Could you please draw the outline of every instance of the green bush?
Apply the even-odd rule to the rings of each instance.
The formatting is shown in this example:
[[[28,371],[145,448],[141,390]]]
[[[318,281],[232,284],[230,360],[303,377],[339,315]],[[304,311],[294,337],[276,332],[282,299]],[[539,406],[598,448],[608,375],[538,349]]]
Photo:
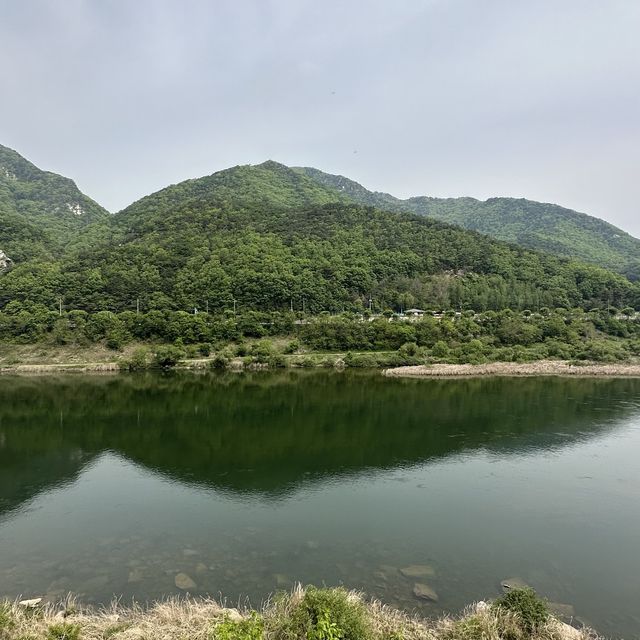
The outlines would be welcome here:
[[[269,361],[276,353],[275,349],[272,342],[268,340],[261,340],[255,343],[254,343],[250,351],[250,354],[253,358],[253,362],[261,364],[269,363]]]
[[[493,608],[510,611],[516,613],[524,631],[530,634],[537,630],[547,622],[550,614],[546,601],[540,599],[532,588],[527,587],[520,589],[513,589],[493,603]]]
[[[287,368],[287,362],[284,356],[280,354],[274,354],[268,357],[267,363],[270,368]]]
[[[250,617],[239,621],[233,621],[227,618],[215,626],[212,632],[211,636],[213,640],[262,640],[264,633],[264,620],[254,611]]]
[[[207,343],[200,343],[197,347],[198,352],[200,356],[207,357],[210,355],[211,351],[211,344]]]
[[[228,367],[230,360],[223,352],[218,352],[210,362],[210,369],[221,370],[225,369]]]
[[[164,368],[168,368],[175,367],[184,356],[184,351],[178,347],[171,345],[165,345],[157,348],[154,354],[153,361],[155,365]]]
[[[360,368],[375,368],[378,364],[375,354],[355,354],[349,351],[344,358],[344,362],[347,367]]]
[[[302,638],[309,640],[365,640],[371,637],[372,633],[367,621],[364,608],[361,602],[350,597],[347,591],[341,588],[329,589],[319,589],[309,586],[300,601],[294,608],[275,618],[273,636],[283,640],[298,640]]]
[[[285,347],[283,351],[284,354],[293,354],[297,352],[300,348],[300,344],[298,340],[292,340],[292,341],[288,343]]]
[[[47,640],[78,640],[80,633],[80,626],[66,623],[61,623],[49,626],[47,633]]]
[[[137,371],[146,369],[148,366],[149,349],[142,347],[133,351],[130,358],[123,360],[120,364],[120,369],[127,371]]]

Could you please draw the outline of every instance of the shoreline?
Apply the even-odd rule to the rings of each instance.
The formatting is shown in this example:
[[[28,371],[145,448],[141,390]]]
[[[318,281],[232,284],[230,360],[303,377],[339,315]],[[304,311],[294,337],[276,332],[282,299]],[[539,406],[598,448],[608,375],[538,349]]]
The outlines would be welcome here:
[[[548,376],[571,377],[640,377],[640,364],[630,363],[602,363],[586,362],[582,364],[557,360],[542,360],[526,363],[504,362],[496,362],[481,364],[455,364],[443,363],[427,365],[413,365],[388,368],[373,367],[385,377],[428,378],[501,377],[541,377]],[[44,375],[56,373],[101,374],[115,374],[123,372],[122,361],[104,362],[44,363],[31,363],[0,365],[0,375]],[[181,360],[173,369],[196,371],[210,370],[215,357]],[[234,359],[225,370],[237,372],[244,370],[269,370],[268,366],[244,366],[241,359]],[[333,354],[335,361],[331,367],[327,367],[326,360],[320,361],[310,368],[330,368],[345,370],[342,354]],[[297,356],[285,356],[288,369],[300,369],[307,368],[297,365]],[[314,354],[326,358],[325,354]],[[163,370],[150,368],[145,370]]]
[[[462,640],[479,637],[498,640],[507,637],[524,640],[598,640],[602,637],[590,628],[568,624],[575,621],[571,616],[566,622],[555,616],[548,605],[531,590],[521,589],[522,596],[511,599],[508,594],[492,602],[481,601],[467,606],[459,615],[439,614],[433,617],[415,612],[409,613],[366,597],[361,593],[340,588],[318,588],[296,585],[291,592],[281,592],[269,598],[259,608],[234,607],[207,597],[198,598],[188,595],[169,598],[143,606],[134,602],[126,607],[117,598],[107,607],[84,606],[71,595],[59,602],[48,602],[41,598],[19,601],[0,600],[0,636],[5,640],[102,640],[147,640],[153,638],[168,640],[305,640],[311,638],[330,640]],[[424,600],[437,601],[436,593],[426,585],[416,584],[413,591]]]
[[[566,361],[541,360],[527,363],[499,362],[480,364],[449,364],[415,365],[384,369],[381,374],[388,377],[431,378],[442,377],[452,378],[461,377],[539,377],[550,376],[573,377],[640,377],[640,364],[620,363],[592,363],[576,364]]]

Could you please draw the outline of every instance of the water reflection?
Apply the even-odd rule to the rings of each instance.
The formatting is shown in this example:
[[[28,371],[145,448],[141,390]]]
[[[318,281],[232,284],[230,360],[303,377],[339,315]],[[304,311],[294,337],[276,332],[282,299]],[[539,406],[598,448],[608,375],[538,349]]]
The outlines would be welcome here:
[[[458,608],[473,599],[495,595],[500,579],[518,574],[554,600],[569,601],[607,632],[634,629],[632,594],[640,591],[640,566],[630,534],[640,530],[637,501],[640,479],[632,453],[639,411],[640,380],[556,379],[389,380],[369,373],[284,372],[280,374],[21,378],[0,378],[0,584],[6,594],[79,592],[94,602],[107,600],[114,594],[145,599],[178,592],[174,577],[179,570],[188,573],[201,593],[248,595],[255,603],[275,588],[287,588],[293,580],[353,586],[405,608],[421,607],[428,613]],[[421,604],[397,568],[417,562],[433,564],[440,605]]]

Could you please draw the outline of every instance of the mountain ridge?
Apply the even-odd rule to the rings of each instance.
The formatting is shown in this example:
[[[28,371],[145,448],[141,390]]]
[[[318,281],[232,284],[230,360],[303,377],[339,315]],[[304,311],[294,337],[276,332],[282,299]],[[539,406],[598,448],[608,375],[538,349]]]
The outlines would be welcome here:
[[[390,210],[417,213],[488,235],[497,239],[571,258],[575,258],[618,271],[637,279],[640,275],[640,240],[625,231],[606,221],[556,204],[540,202],[524,198],[494,197],[483,200],[470,197],[450,198],[438,198],[427,196],[415,196],[404,199],[397,198],[388,193],[368,190],[360,184],[342,175],[326,173],[311,167],[293,167],[297,171],[326,186],[332,187],[355,202]]]
[[[612,272],[501,242],[472,231],[411,212],[395,212],[349,202],[348,198],[291,168],[272,161],[256,165],[240,165],[205,177],[181,182],[142,198],[118,213],[88,227],[81,243],[77,242],[58,260],[17,264],[1,278],[0,305],[13,302],[50,308],[62,298],[70,308],[92,312],[133,310],[139,305],[146,310],[190,310],[206,308],[219,313],[235,307],[257,311],[275,311],[296,308],[314,313],[364,309],[372,296],[378,308],[517,309],[635,304],[640,292],[628,280]]]
[[[106,218],[108,211],[80,191],[73,180],[49,171],[42,170],[12,149],[0,144],[0,248],[14,264],[33,258],[48,259],[64,250],[65,246],[76,238],[77,234],[92,223]]]

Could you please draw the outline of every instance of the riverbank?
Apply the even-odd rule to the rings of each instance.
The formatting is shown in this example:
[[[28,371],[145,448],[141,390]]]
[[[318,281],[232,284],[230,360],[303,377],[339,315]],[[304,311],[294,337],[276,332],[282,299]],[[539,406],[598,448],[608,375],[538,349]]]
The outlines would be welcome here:
[[[367,601],[360,594],[342,589],[321,589],[296,587],[291,593],[277,595],[258,610],[229,608],[211,599],[170,599],[144,608],[136,605],[126,607],[116,603],[105,609],[84,608],[71,599],[56,604],[42,603],[38,599],[19,603],[0,603],[0,637],[4,640],[106,640],[175,640],[365,640],[502,640],[595,640],[599,636],[589,628],[577,629],[551,615],[543,602],[529,590],[517,590],[491,604],[482,602],[469,606],[460,616],[428,619],[410,615],[375,601]]]
[[[431,378],[447,378],[490,376],[525,377],[548,376],[591,377],[640,377],[640,364],[630,363],[598,363],[588,362],[580,363],[556,360],[544,360],[524,363],[498,362],[479,364],[456,364],[442,363],[427,365],[415,365],[384,368],[387,364],[384,359],[378,361],[374,360],[369,364],[368,358],[364,367],[359,365],[355,368],[380,369],[383,375],[388,377]],[[340,369],[351,368],[345,361],[345,354],[283,355],[277,366],[272,366],[268,363],[248,362],[241,358],[231,359],[220,366],[215,356],[206,358],[184,359],[177,362],[171,368],[182,370],[202,371],[214,369],[223,369],[239,372],[245,370],[265,370],[281,368],[311,368]],[[45,375],[60,373],[99,374],[114,374],[129,370],[125,358],[110,361],[84,362],[32,362],[0,365],[0,374]]]
[[[587,362],[578,364],[566,361],[541,360],[526,363],[498,362],[474,365],[470,364],[441,364],[405,366],[383,370],[383,375],[390,377],[464,377],[487,376],[572,376],[631,377],[640,377],[640,365],[627,363],[591,363]]]

